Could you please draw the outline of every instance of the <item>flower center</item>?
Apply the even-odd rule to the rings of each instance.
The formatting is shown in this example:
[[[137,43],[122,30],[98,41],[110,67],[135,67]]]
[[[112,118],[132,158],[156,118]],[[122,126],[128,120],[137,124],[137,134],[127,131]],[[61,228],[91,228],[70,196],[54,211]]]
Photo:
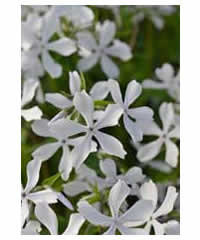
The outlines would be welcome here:
[[[25,198],[26,197],[26,193],[24,191],[21,195],[22,198]]]
[[[62,139],[61,142],[62,144],[66,144],[66,140],[64,139]]]

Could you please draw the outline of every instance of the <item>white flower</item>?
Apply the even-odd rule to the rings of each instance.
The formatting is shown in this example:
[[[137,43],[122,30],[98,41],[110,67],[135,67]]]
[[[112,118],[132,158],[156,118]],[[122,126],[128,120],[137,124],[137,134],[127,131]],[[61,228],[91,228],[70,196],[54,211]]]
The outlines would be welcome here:
[[[21,12],[22,18],[25,18],[32,14],[36,14],[41,15],[45,13],[49,10],[49,6],[45,5],[21,5]]]
[[[177,9],[173,6],[168,5],[162,6],[149,6],[141,5],[138,5],[129,7],[130,11],[132,11],[134,14],[133,19],[134,23],[138,24],[146,18],[148,18],[154,25],[158,30],[162,30],[164,27],[164,16],[168,16],[175,12],[176,10]]]
[[[123,102],[122,96],[120,90],[119,84],[117,81],[110,79],[109,82],[110,91],[113,99],[120,107],[122,110],[123,116],[123,120],[125,128],[132,138],[133,142],[141,141],[143,137],[143,133],[141,128],[140,127],[140,123],[146,124],[148,125],[153,119],[153,111],[148,107],[146,107],[130,108],[130,106],[140,95],[142,91],[142,89],[141,85],[134,80],[130,82],[129,83],[126,90],[124,101]],[[130,119],[134,119],[134,121],[132,120]]]
[[[123,214],[120,214],[120,208],[123,203],[130,192],[129,188],[124,181],[119,180],[112,188],[109,195],[108,203],[111,213],[111,217],[104,215],[98,211],[85,201],[80,201],[78,204],[78,209],[81,214],[91,223],[95,225],[101,225],[99,226],[110,227],[104,234],[114,235],[117,229],[119,230],[121,234],[130,235],[144,235],[148,234],[142,229],[138,228],[129,228],[125,226],[125,223],[131,221],[135,222],[140,221],[144,221],[149,218],[150,213],[151,214],[153,206],[151,201],[145,200],[140,200],[137,202]]]
[[[169,95],[175,99],[178,103],[180,100],[180,75],[179,71],[175,76],[175,74],[174,70],[171,64],[166,63],[164,64],[163,64],[161,68],[157,68],[155,71],[156,76],[159,80],[160,81],[156,81],[149,79],[143,81],[143,87],[146,88],[165,89],[168,91]]]
[[[93,193],[94,187],[96,187],[97,186],[99,191],[103,191],[102,190],[105,186],[105,181],[96,174],[95,170],[92,169],[87,167],[85,164],[82,164],[79,169],[78,168],[76,172],[77,176],[75,180],[67,183],[63,185],[64,189],[64,193],[68,195],[73,197],[81,193],[86,192]]]
[[[33,49],[34,50],[22,51],[21,54],[21,62],[22,74],[23,78],[27,79],[28,78],[36,78],[40,77],[44,75],[44,69],[42,64],[38,56],[37,52]]]
[[[128,61],[132,56],[130,47],[125,43],[117,39],[113,40],[116,32],[116,28],[115,23],[107,20],[102,24],[98,23],[96,27],[96,32],[98,43],[95,38],[91,33],[86,31],[77,33],[78,44],[80,49],[80,54],[83,58],[78,62],[78,69],[81,71],[86,71],[90,69],[97,64],[99,60],[102,69],[106,76],[116,78],[119,74],[119,70],[117,66],[111,59],[109,56],[119,58],[124,61]],[[112,42],[113,41],[113,45],[110,45]]]
[[[162,122],[162,129],[154,122],[152,122],[147,125],[145,125],[141,126],[143,130],[145,135],[149,135],[158,136],[158,139],[147,144],[141,145],[138,150],[137,157],[141,162],[145,162],[151,160],[156,157],[159,153],[163,144],[165,144],[166,150],[165,160],[170,166],[175,167],[177,166],[178,160],[179,151],[177,146],[176,145],[171,139],[171,138],[175,138],[179,139],[180,132],[180,128],[179,124],[177,125],[174,120],[174,112],[173,105],[170,103],[162,103],[159,110],[159,115]]]
[[[71,97],[71,99],[59,93],[48,93],[45,95],[46,99],[46,101],[50,103],[61,110],[58,114],[56,114],[50,122],[51,123],[59,119],[63,118],[67,116],[67,114],[65,110],[70,108],[74,106],[73,101],[73,99],[76,93],[81,91],[81,79],[77,71],[72,71],[74,72],[69,72],[69,86]],[[108,95],[109,91],[108,82],[106,81],[100,81],[96,83],[95,83],[91,89],[90,92],[91,97],[95,100],[101,100],[105,98]],[[69,115],[68,115],[69,118],[71,116]]]
[[[61,175],[64,180],[67,180],[72,169],[72,162],[70,159],[70,152],[69,145],[75,145],[73,144],[78,143],[82,140],[80,139],[70,140],[69,137],[72,133],[78,133],[79,129],[72,129],[70,132],[70,125],[64,120],[66,119],[61,119],[57,121],[53,124],[49,124],[49,121],[45,119],[40,119],[42,120],[37,120],[32,124],[32,128],[33,132],[39,136],[46,137],[50,137],[55,139],[58,141],[45,144],[35,150],[32,154],[33,157],[39,159],[43,161],[47,160],[52,157],[55,152],[60,148],[62,148],[62,152],[63,151],[59,165],[59,171],[63,174]],[[65,124],[66,128],[64,129],[60,129],[60,124]],[[76,125],[76,123],[73,124]]]
[[[72,107],[73,105],[73,99],[69,99],[69,98],[59,93],[49,93],[45,94],[46,101],[50,103],[57,108],[59,108],[61,111],[53,117],[50,122],[51,123],[59,119],[66,117],[67,113],[66,115],[65,109],[68,109]],[[81,91],[81,80],[79,75],[77,71],[73,71],[75,72],[69,72],[69,87],[72,98],[73,97],[75,93]]]
[[[48,205],[48,203],[43,202],[38,204],[37,204],[35,208],[35,215],[40,222],[48,229],[51,235],[58,235],[58,224],[57,217],[55,213]],[[77,235],[81,227],[85,220],[80,214],[71,214],[70,217],[68,225],[66,229],[62,234],[63,235]]]
[[[51,76],[51,77],[55,78],[59,77],[62,73],[62,69],[60,65],[56,63],[49,53],[49,51],[52,51],[57,53],[63,56],[68,56],[72,54],[76,51],[76,46],[74,41],[66,37],[63,37],[55,41],[50,41],[50,40],[52,36],[56,31],[57,27],[57,23],[56,16],[53,11],[48,11],[42,19],[42,24],[40,32],[36,34],[30,23],[26,21],[23,25],[22,32],[22,46],[26,46],[25,48],[28,52],[28,50],[32,50],[37,56],[41,55],[41,60],[44,68]]]
[[[83,133],[87,134],[83,136],[81,142],[75,146],[71,153],[71,159],[75,168],[78,169],[83,162],[87,157],[91,151],[95,151],[96,143],[92,141],[93,136],[97,140],[101,147],[102,147],[103,151],[109,154],[117,156],[123,159],[126,153],[120,141],[112,136],[107,134],[100,131],[103,128],[109,127],[113,126],[117,124],[120,116],[121,116],[121,110],[117,104],[109,104],[104,113],[102,114],[100,119],[95,122],[93,118],[94,112],[94,107],[93,100],[84,90],[81,92],[77,92],[74,98],[74,105],[77,111],[81,114],[85,121],[87,125],[83,125],[70,120],[66,120],[67,124],[66,125],[64,121],[60,123],[60,130],[66,132],[70,131],[70,135],[74,131],[74,135],[79,133]]]
[[[26,220],[29,216],[29,215],[30,210],[29,201],[32,202],[37,205],[38,203],[43,202],[52,203],[56,203],[58,198],[57,193],[51,190],[52,189],[47,189],[39,191],[34,192],[33,190],[35,187],[39,179],[39,173],[41,166],[41,161],[39,160],[34,159],[27,164],[27,182],[25,188],[22,187],[22,192],[21,194],[22,198],[21,205],[21,226],[23,226]]]
[[[31,108],[27,109],[23,109],[25,105],[26,105],[31,102],[35,94],[35,93],[40,85],[38,80],[36,79],[29,79],[25,81],[23,85],[22,95],[21,104],[21,109],[22,107],[21,113],[22,117],[27,121],[29,121],[41,119],[42,115],[42,112],[38,106],[35,106]]]
[[[85,28],[91,25],[94,19],[94,14],[92,10],[89,7],[85,6],[69,6],[63,5],[59,6],[53,6],[52,11],[54,11],[55,15],[58,17],[66,17],[68,21],[71,21],[75,28],[76,28],[80,29]]]
[[[173,209],[178,193],[176,192],[176,188],[172,186],[168,187],[167,192],[165,198],[163,202],[159,207],[157,206],[158,196],[158,191],[156,185],[150,180],[149,182],[145,183],[141,186],[140,191],[142,199],[148,200],[152,200],[153,204],[153,210],[151,216],[149,216],[149,219],[145,227],[145,228],[150,234],[151,226],[153,226],[155,234],[158,235],[162,235],[165,233],[165,229],[166,225],[162,223],[159,222],[159,217],[164,216],[170,213]],[[133,224],[129,224],[130,227]]]
[[[137,196],[137,190],[139,189],[137,184],[142,182],[144,180],[145,176],[145,175],[142,174],[142,172],[141,168],[137,167],[133,167],[129,169],[126,173],[117,175],[117,168],[114,160],[110,159],[100,160],[100,168],[106,177],[105,180],[107,188],[108,187],[110,187],[114,185],[118,180],[122,180],[127,184],[131,185],[133,189],[131,190],[134,190],[129,194],[136,194]],[[134,192],[135,189],[136,192]]]

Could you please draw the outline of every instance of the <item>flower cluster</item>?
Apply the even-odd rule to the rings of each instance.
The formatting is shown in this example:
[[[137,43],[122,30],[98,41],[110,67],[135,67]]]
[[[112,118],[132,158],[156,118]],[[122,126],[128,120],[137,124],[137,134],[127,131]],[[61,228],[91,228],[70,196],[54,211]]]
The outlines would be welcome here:
[[[137,33],[139,29],[139,22],[147,18],[160,30],[164,28],[164,17],[174,14],[178,9],[173,6],[103,6],[99,7],[75,6],[22,6],[22,65],[22,98],[21,102],[22,110],[22,168],[21,217],[21,231],[23,235],[56,234],[72,235],[79,234],[99,234],[150,235],[179,234],[179,200],[178,195],[179,183],[179,153],[180,77],[179,70],[168,63],[164,63],[161,67],[155,69],[155,79],[143,79],[142,83],[126,75],[127,79],[125,85],[121,80],[121,64],[128,65],[135,55],[136,51],[124,35],[119,34],[119,28],[123,27],[123,15],[128,14],[132,28],[137,25]],[[154,105],[147,101],[139,101],[144,96],[148,97],[149,90],[152,95],[157,92],[166,94],[168,100],[161,101]],[[152,176],[152,170],[156,177],[156,170],[161,176],[176,175],[175,179],[163,183]],[[97,21],[97,12],[113,11],[113,20],[104,18]],[[26,151],[27,141],[31,142],[31,147]],[[99,75],[99,79],[87,80],[96,77],[95,72]],[[28,153],[23,158],[23,151]]]

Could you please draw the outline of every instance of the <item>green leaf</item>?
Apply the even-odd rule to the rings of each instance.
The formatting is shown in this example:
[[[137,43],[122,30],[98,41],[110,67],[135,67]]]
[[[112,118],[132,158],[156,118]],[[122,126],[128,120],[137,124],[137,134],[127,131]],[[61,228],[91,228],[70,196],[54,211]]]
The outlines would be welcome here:
[[[61,174],[62,173],[58,173],[46,179],[42,182],[42,185],[54,186],[52,185],[60,178]]]

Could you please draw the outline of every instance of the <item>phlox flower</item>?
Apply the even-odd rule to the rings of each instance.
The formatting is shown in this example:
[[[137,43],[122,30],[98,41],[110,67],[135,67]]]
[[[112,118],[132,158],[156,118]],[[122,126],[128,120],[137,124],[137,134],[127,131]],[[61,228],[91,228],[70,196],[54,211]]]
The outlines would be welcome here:
[[[37,106],[32,107],[28,109],[24,109],[24,108],[27,104],[31,102],[39,86],[39,81],[38,81],[35,79],[29,79],[24,82],[22,91],[21,108],[22,108],[21,112],[21,116],[27,121],[29,121],[41,119],[43,113],[42,113],[41,109]]]
[[[63,152],[61,157],[58,169],[61,174],[63,175],[61,175],[64,180],[67,180],[72,169],[72,162],[70,159],[70,147],[68,146],[74,146],[75,144],[79,144],[83,138],[69,139],[69,135],[70,136],[74,134],[79,133],[79,125],[74,122],[74,128],[70,129],[71,126],[69,122],[65,121],[65,119],[61,119],[56,122],[53,124],[49,124],[49,121],[46,119],[40,119],[42,120],[37,120],[32,124],[32,128],[33,132],[39,136],[46,137],[54,138],[56,141],[54,142],[48,143],[41,146],[36,149],[32,154],[33,157],[41,160],[42,161],[48,160],[50,158],[56,153],[59,148],[62,148],[62,152]],[[95,149],[96,149],[94,144],[92,144],[91,152]],[[64,128],[60,129],[60,125],[65,125],[65,130]],[[77,125],[77,130],[76,128]]]
[[[21,204],[21,225],[22,227],[27,219],[28,219],[30,211],[30,206],[29,202],[32,202],[37,205],[38,203],[42,202],[46,202],[47,204],[56,203],[58,198],[58,197],[57,193],[50,189],[47,189],[39,191],[33,191],[38,182],[39,178],[39,173],[41,166],[41,161],[39,160],[34,159],[27,164],[27,182],[25,188],[22,187],[22,191],[21,196],[22,197]]]
[[[150,179],[150,181],[143,184],[140,189],[140,192],[142,199],[149,200],[153,201],[153,207],[151,215],[149,215],[149,218],[146,224],[145,229],[149,234],[152,226],[156,235],[162,235],[165,233],[165,229],[166,225],[162,223],[159,222],[159,217],[164,216],[168,214],[173,210],[174,204],[178,195],[177,191],[176,193],[176,188],[172,186],[168,187],[166,195],[164,200],[161,205],[161,206],[158,207],[158,202],[157,204],[158,198],[158,191],[156,186]],[[131,226],[135,226],[135,223],[128,223],[129,228]]]
[[[72,54],[76,51],[76,46],[74,41],[66,37],[63,37],[59,39],[54,41],[50,41],[51,38],[56,31],[57,27],[57,21],[55,20],[56,16],[53,11],[49,11],[41,18],[41,25],[38,31],[31,27],[31,22],[27,21],[23,23],[22,28],[22,45],[25,49],[27,51],[31,50],[37,57],[41,56],[41,61],[44,68],[51,76],[51,77],[55,78],[59,77],[62,73],[62,69],[60,65],[56,63],[49,53],[49,51],[55,52],[63,56],[68,56]]]
[[[110,207],[111,216],[107,216],[103,214],[98,211],[88,203],[85,201],[80,201],[78,204],[78,211],[92,224],[99,226],[109,227],[109,229],[103,234],[114,235],[117,229],[121,234],[130,235],[147,235],[146,231],[140,228],[129,228],[125,226],[125,223],[131,221],[136,222],[141,220],[144,221],[148,218],[152,211],[153,206],[151,201],[147,200],[140,200],[138,201],[124,213],[120,215],[120,208],[123,203],[130,192],[129,188],[124,181],[120,180],[111,188],[108,200],[109,209]]]
[[[58,222],[57,217],[54,211],[49,207],[47,203],[43,202],[38,204],[37,203],[35,210],[35,214],[37,218],[49,231],[51,235],[58,235]],[[81,227],[85,220],[84,217],[77,213],[73,214],[71,214],[70,217],[68,225],[64,232],[63,231],[62,235],[77,235]]]
[[[140,146],[138,150],[137,157],[141,162],[146,162],[151,160],[157,156],[161,150],[161,148],[165,143],[166,151],[165,160],[170,166],[175,167],[177,166],[178,162],[178,158],[179,152],[178,148],[175,143],[170,139],[173,138],[179,139],[180,131],[180,126],[175,122],[173,105],[170,103],[162,103],[159,109],[159,115],[162,122],[162,128],[161,128],[154,122],[152,122],[147,125],[145,125],[141,126],[145,135],[151,135],[159,137],[156,140],[146,144]]]
[[[144,88],[161,89],[166,89],[169,95],[173,98],[179,103],[180,99],[180,75],[179,71],[175,76],[175,72],[171,64],[166,63],[164,64],[163,64],[161,68],[157,68],[155,71],[155,74],[159,81],[157,81],[149,79],[144,80],[143,83],[142,82]]]
[[[101,129],[117,125],[119,118],[121,114],[121,110],[117,104],[109,104],[105,111],[97,121],[94,121],[93,117],[94,115],[94,105],[93,100],[84,90],[81,92],[77,92],[74,98],[74,105],[76,109],[81,115],[85,121],[87,125],[84,125],[68,119],[66,121],[58,122],[57,120],[57,125],[60,129],[61,132],[70,132],[71,135],[75,135],[79,133],[86,134],[82,138],[81,142],[75,146],[71,153],[71,160],[73,163],[73,165],[77,170],[86,159],[92,150],[94,152],[94,145],[98,146],[93,140],[92,141],[93,137],[97,140],[104,152],[113,155],[117,156],[123,159],[126,153],[122,145],[119,140],[112,136],[102,132]],[[74,131],[74,134],[71,133]]]
[[[76,177],[75,180],[69,182],[63,185],[63,190],[66,195],[74,197],[75,196],[84,192],[90,192],[92,196],[94,189],[94,187],[97,187],[99,191],[102,191],[106,186],[104,179],[98,176],[97,175],[95,171],[95,170],[92,169],[87,167],[85,164],[83,164],[77,169],[76,173]]]
[[[69,72],[69,83],[70,97],[67,97],[59,93],[48,93],[45,95],[46,101],[50,103],[61,110],[58,114],[56,114],[51,121],[52,122],[59,119],[66,117],[71,117],[64,111],[74,106],[73,101],[74,96],[77,92],[81,92],[82,88],[82,84],[81,79],[77,71],[72,71],[74,72]],[[100,81],[93,85],[93,86],[90,91],[90,93],[91,97],[95,100],[101,100],[105,98],[108,95],[109,91],[108,85],[107,81]]]
[[[138,167],[133,167],[129,169],[126,173],[117,174],[117,168],[114,160],[110,159],[105,159],[100,161],[100,168],[103,173],[106,177],[104,181],[105,181],[104,185],[106,186],[104,187],[111,187],[120,180],[123,180],[127,185],[131,186],[131,190],[130,195],[138,195],[139,193],[139,188],[138,184],[143,182],[145,176],[142,172],[142,169]]]
[[[103,72],[105,73],[107,77],[111,77],[114,78],[119,76],[119,69],[116,64],[112,61],[110,57],[115,57],[120,59],[124,61],[128,61],[132,56],[131,49],[126,43],[114,38],[116,32],[116,28],[115,23],[107,20],[103,23],[98,23],[96,26],[96,32],[95,32],[98,42],[96,40],[92,33],[87,31],[78,32],[76,35],[78,41],[78,45],[80,49],[79,53],[83,58],[79,61],[77,66],[79,70],[84,72],[87,71],[97,64],[99,60]]]
[[[133,12],[134,14],[133,19],[134,23],[138,24],[139,23],[143,21],[146,18],[150,20],[156,28],[156,29],[161,30],[163,29],[165,24],[164,20],[164,16],[168,16],[174,13],[176,10],[175,6],[166,5],[162,6],[164,5],[158,6],[160,5],[154,6],[137,5],[135,6],[129,6],[129,11]]]
[[[109,88],[113,99],[115,103],[117,103],[120,107],[122,111],[123,116],[123,120],[124,126],[134,142],[141,141],[143,137],[143,132],[140,126],[141,123],[146,124],[148,125],[153,119],[153,112],[149,107],[143,106],[145,107],[132,108],[130,107],[133,102],[141,95],[142,89],[141,85],[134,80],[133,80],[128,84],[125,95],[124,101],[123,101],[119,85],[120,84],[116,81],[111,79],[107,82],[109,83]]]

